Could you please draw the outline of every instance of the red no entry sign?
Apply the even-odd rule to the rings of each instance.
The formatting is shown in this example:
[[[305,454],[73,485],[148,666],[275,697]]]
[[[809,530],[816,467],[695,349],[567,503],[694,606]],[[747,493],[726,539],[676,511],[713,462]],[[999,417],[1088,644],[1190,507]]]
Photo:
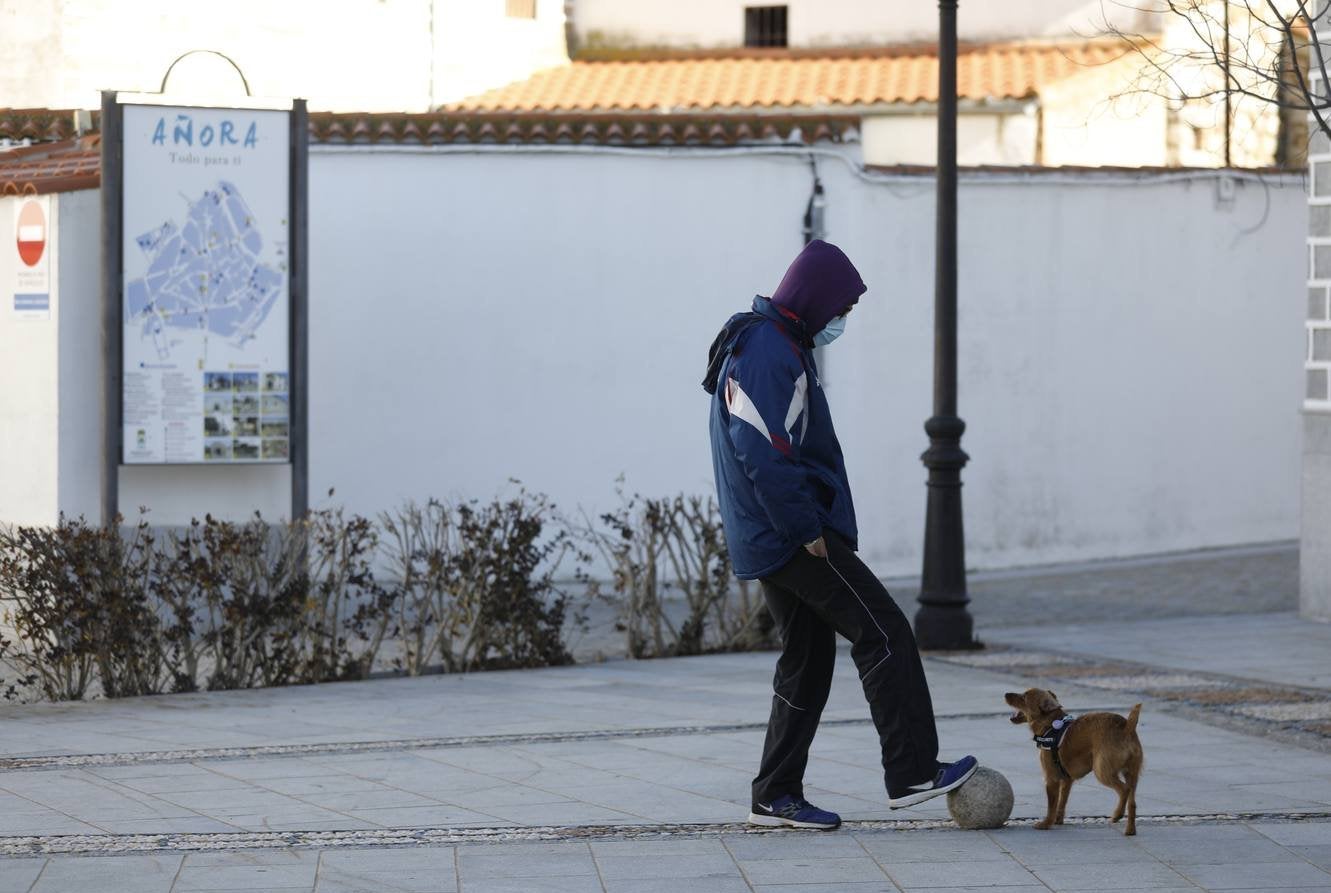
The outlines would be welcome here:
[[[47,220],[42,206],[36,201],[27,201],[20,209],[17,222],[17,247],[20,260],[28,267],[35,267],[41,259],[45,251],[47,239]]]

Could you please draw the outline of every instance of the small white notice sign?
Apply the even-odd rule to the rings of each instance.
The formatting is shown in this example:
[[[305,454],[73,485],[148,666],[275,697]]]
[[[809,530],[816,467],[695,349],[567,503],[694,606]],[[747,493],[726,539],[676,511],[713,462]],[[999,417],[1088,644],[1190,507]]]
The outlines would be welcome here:
[[[16,317],[26,319],[50,319],[50,261],[52,234],[50,224],[51,217],[49,196],[33,196],[20,199],[15,205],[15,219],[14,224],[16,261],[15,265],[16,275],[10,294],[12,312]]]

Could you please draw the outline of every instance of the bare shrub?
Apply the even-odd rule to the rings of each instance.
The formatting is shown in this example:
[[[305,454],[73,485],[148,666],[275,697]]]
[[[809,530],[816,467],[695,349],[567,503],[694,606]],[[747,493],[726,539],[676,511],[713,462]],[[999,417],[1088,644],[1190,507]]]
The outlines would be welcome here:
[[[678,495],[657,499],[626,495],[620,486],[621,506],[615,511],[601,515],[599,526],[584,514],[578,533],[600,554],[611,570],[610,592],[595,592],[610,599],[617,609],[618,628],[625,633],[628,652],[634,658],[697,654],[713,651],[750,650],[770,646],[772,624],[765,605],[746,582],[734,580],[718,508],[713,497]],[[671,595],[683,598],[683,617],[672,617]]]
[[[355,514],[348,518],[341,508],[311,513],[307,521],[312,586],[301,629],[303,659],[300,682],[365,678],[370,673],[385,638],[389,632],[400,590],[383,587],[375,578],[372,563],[380,542],[373,521]]]
[[[63,518],[53,527],[0,528],[0,620],[11,634],[0,638],[0,658],[19,673],[16,679],[0,683],[7,698],[21,698],[29,689],[50,700],[79,699],[96,692],[112,697],[205,689],[229,689],[366,677],[385,638],[392,634],[392,607],[398,593],[376,583],[370,561],[377,547],[377,533],[371,521],[336,510],[317,511],[295,522],[269,523],[258,514],[244,524],[208,517],[159,538],[144,518],[128,531],[118,523],[101,528]]]
[[[292,682],[301,664],[302,621],[311,583],[301,561],[305,538],[302,524],[271,525],[257,514],[248,523],[224,522],[209,515],[174,536],[158,588],[175,621],[173,631],[181,656],[177,672],[177,690],[244,688]]]
[[[568,532],[553,524],[554,507],[545,496],[521,490],[513,497],[451,503],[431,499],[424,506],[410,502],[379,519],[387,535],[385,557],[402,583],[396,618],[404,642],[399,664],[408,673],[417,674],[437,661],[447,673],[485,668],[546,666],[572,662],[562,635],[570,599],[555,583],[555,574],[567,559],[581,560]]]
[[[90,526],[82,519],[61,518],[54,527],[21,526],[0,529],[0,619],[13,635],[0,642],[0,656],[21,675],[7,686],[6,697],[20,697],[23,688],[33,687],[44,697],[54,700],[83,699],[96,677],[104,694],[112,697],[154,693],[164,690],[170,676],[171,650],[163,632],[151,583],[158,559],[147,520],[142,520],[125,535],[118,516],[115,524],[103,528]]]

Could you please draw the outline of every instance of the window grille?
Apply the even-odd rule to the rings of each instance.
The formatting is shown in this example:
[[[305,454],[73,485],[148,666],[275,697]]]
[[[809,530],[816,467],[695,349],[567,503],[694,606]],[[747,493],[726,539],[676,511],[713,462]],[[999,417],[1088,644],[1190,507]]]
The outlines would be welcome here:
[[[745,8],[745,25],[744,46],[749,47],[784,47],[788,46],[787,33],[788,6],[754,6]]]

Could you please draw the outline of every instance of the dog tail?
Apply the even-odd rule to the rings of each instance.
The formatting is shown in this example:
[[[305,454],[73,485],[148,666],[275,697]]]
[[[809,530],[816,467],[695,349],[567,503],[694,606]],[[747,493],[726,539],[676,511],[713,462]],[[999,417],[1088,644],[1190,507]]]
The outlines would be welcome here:
[[[1138,722],[1142,704],[1138,703],[1132,707],[1126,719],[1127,723],[1127,731],[1135,733]]]

